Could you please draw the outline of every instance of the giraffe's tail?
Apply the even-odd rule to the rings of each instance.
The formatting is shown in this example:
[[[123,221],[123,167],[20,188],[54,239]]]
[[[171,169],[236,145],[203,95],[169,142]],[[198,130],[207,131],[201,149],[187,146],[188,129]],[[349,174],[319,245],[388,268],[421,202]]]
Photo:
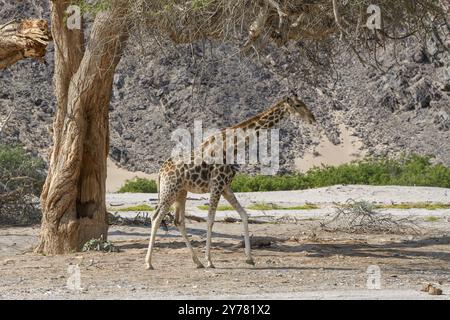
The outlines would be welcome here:
[[[159,205],[160,197],[160,174],[158,174],[156,181],[157,191],[158,195],[157,199],[158,203],[157,204],[154,212],[152,216],[152,221],[154,221],[154,220],[159,213],[160,209]],[[167,233],[168,229],[168,226],[164,218],[163,221],[161,222],[161,226]]]
[[[157,201],[158,199],[158,203],[159,205],[160,195],[160,174],[158,173],[157,179],[156,183],[158,196]]]
[[[157,203],[155,207],[155,209],[152,215],[152,221],[156,217],[159,212],[160,193],[160,175],[158,172],[158,175],[156,179],[157,196]]]

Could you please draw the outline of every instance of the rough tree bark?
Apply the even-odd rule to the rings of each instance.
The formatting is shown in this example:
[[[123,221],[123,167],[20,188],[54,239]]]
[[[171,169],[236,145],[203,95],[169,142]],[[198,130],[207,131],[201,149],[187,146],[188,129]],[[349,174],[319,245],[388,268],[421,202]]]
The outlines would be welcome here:
[[[21,21],[12,21],[6,24],[0,26],[0,70],[4,69],[17,62],[20,60],[27,58],[35,58],[43,60],[46,52],[46,48],[51,38],[47,21],[39,19],[28,19]]]
[[[42,212],[43,216],[39,243],[34,252],[48,254],[60,254],[79,250],[88,240],[102,236],[106,240],[108,227],[105,200],[106,163],[109,145],[109,134],[108,113],[114,73],[122,54],[122,50],[127,34],[127,26],[123,18],[127,7],[120,5],[121,1],[115,1],[111,8],[96,15],[92,28],[87,48],[84,47],[84,35],[82,30],[69,30],[66,25],[64,15],[70,0],[53,0],[51,9],[52,33],[55,45],[55,65],[54,84],[58,107],[53,126],[54,138],[48,173],[41,197]]]

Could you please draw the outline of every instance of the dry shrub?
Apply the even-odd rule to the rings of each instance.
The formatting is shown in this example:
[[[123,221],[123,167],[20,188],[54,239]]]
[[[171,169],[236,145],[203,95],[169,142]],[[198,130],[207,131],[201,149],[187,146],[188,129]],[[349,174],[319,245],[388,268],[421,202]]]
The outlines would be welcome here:
[[[28,225],[40,223],[41,215],[38,204],[38,197],[40,193],[45,176],[44,165],[42,161],[29,155],[19,146],[15,147],[0,145],[0,225]]]
[[[409,218],[397,218],[391,215],[377,211],[374,205],[365,201],[357,201],[350,199],[344,204],[336,204],[335,210],[336,211],[328,215],[328,218],[325,222],[321,223],[321,229],[325,231],[355,233],[359,234],[363,233],[368,234],[374,234],[378,233],[387,234],[407,234],[412,233],[416,234],[420,232],[414,221]]]
[[[146,212],[138,212],[135,216],[130,218],[121,216],[116,212],[116,214],[108,213],[108,220],[110,225],[127,226],[151,227],[152,222],[150,214]],[[173,215],[169,213],[165,217],[161,223],[161,228],[167,232],[170,224],[171,226],[174,222],[174,218]]]

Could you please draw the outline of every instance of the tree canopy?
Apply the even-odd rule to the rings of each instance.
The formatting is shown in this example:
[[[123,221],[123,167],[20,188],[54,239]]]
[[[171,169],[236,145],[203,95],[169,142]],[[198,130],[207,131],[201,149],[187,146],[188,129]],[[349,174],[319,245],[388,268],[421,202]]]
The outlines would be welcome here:
[[[338,40],[344,40],[354,49],[355,53],[364,49],[373,50],[383,45],[387,39],[402,39],[410,36],[425,37],[431,34],[438,37],[441,32],[450,32],[448,20],[450,5],[444,0],[374,0],[349,1],[345,0],[259,0],[255,1],[243,0],[201,0],[183,1],[177,0],[163,1],[141,0],[139,5],[142,18],[136,21],[145,21],[144,25],[152,30],[166,34],[176,43],[188,43],[204,38],[235,40],[241,40],[243,49],[260,48],[269,42],[273,42],[280,46],[286,45],[289,40],[320,41],[331,37]],[[381,25],[368,28],[366,24],[377,17]]]

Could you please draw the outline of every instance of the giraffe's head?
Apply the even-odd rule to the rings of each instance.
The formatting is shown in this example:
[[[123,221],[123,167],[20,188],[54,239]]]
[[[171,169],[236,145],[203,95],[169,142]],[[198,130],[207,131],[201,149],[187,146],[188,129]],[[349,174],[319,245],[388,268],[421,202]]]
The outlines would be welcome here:
[[[310,124],[316,123],[316,119],[312,113],[305,104],[305,103],[298,98],[296,94],[291,95],[285,98],[285,103],[286,103],[288,107],[288,111],[292,114],[298,117],[307,123]]]

